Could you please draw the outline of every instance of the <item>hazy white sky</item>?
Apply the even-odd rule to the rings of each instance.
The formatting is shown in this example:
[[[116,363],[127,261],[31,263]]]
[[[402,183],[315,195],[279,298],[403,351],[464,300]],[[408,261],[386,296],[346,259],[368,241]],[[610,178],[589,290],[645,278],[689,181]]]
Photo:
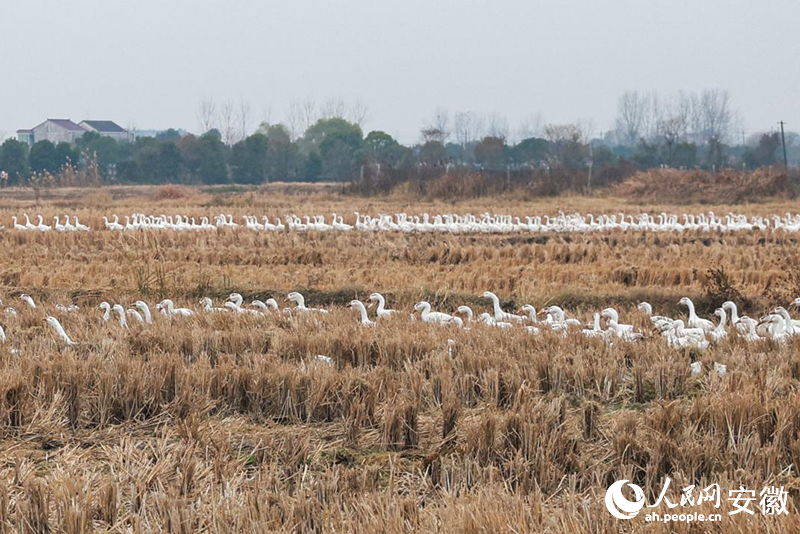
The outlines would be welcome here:
[[[728,89],[748,131],[770,129],[780,118],[800,129],[800,37],[800,3],[796,0],[663,0],[548,0],[544,1],[328,0],[138,0],[0,1],[0,132],[35,126],[46,117],[112,119],[127,127],[199,129],[196,110],[202,97],[249,101],[255,119],[282,120],[292,99],[361,98],[370,109],[366,129],[383,129],[407,142],[418,140],[420,127],[432,118],[436,107],[505,115],[513,129],[523,116],[538,112],[550,123],[592,118],[599,131],[611,127],[618,95],[628,89],[669,92],[717,87]]]

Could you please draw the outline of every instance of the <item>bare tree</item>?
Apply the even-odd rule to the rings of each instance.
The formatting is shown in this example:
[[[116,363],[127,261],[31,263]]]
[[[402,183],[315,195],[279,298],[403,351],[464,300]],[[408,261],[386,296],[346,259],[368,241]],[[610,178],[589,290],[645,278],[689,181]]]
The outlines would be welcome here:
[[[286,116],[286,122],[290,137],[293,141],[298,139],[304,130],[303,127],[303,109],[301,103],[298,101],[292,100],[289,104]]]
[[[530,114],[521,120],[517,132],[518,141],[533,137],[541,137],[543,133],[544,118],[540,112]]]
[[[339,98],[328,98],[323,104],[321,108],[321,117],[325,119],[338,118],[345,118],[347,111],[347,106],[343,99]]]
[[[633,146],[637,144],[642,135],[647,111],[647,100],[636,91],[626,91],[619,97],[617,105],[617,112],[615,123],[617,134],[621,142],[628,146]]]
[[[213,99],[209,97],[205,97],[200,101],[198,109],[197,116],[202,132],[205,133],[215,127],[217,122],[217,114],[216,105]]]
[[[457,142],[465,149],[469,143],[475,140],[474,125],[474,118],[472,112],[466,111],[468,112],[459,112],[455,114],[453,127]]]
[[[233,101],[227,100],[222,106],[220,110],[221,130],[222,139],[225,144],[230,145],[235,144],[236,132],[236,119]]]
[[[301,116],[302,118],[302,123],[304,131],[311,127],[319,119],[319,115],[317,111],[316,103],[313,98],[307,96],[300,105]]]
[[[364,101],[360,97],[354,101],[350,107],[349,112],[350,121],[354,123],[363,128],[364,124],[368,117],[368,107]]]
[[[506,117],[497,113],[492,113],[489,118],[489,126],[487,132],[489,136],[505,140],[508,138],[509,130],[508,121]]]
[[[714,139],[723,142],[729,138],[732,130],[733,122],[733,114],[730,103],[730,96],[727,91],[718,89],[704,90],[700,98],[701,114],[703,125],[703,135],[707,140]]]
[[[442,144],[446,143],[450,136],[449,125],[449,113],[446,108],[440,107],[436,109],[434,118],[432,122],[421,130],[422,136],[425,143],[432,141],[436,141]]]
[[[238,136],[239,140],[244,140],[248,136],[250,125],[250,117],[251,109],[250,105],[247,101],[240,97],[238,112],[239,128]]]

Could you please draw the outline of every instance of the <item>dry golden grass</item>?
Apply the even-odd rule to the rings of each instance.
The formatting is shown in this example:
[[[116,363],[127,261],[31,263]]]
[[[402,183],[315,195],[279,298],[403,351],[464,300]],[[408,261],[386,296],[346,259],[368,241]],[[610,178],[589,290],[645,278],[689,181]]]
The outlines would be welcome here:
[[[605,304],[617,304],[625,317],[645,326],[632,307],[641,298],[653,301],[657,312],[675,313],[678,297],[688,294],[702,303],[708,267],[723,266],[757,312],[794,290],[787,274],[799,268],[794,237],[766,234],[656,236],[632,233],[586,236],[438,236],[339,234],[268,234],[227,230],[210,235],[149,232],[69,234],[0,231],[0,296],[21,314],[1,320],[9,339],[0,354],[0,532],[274,532],[606,532],[627,529],[658,532],[792,532],[798,530],[796,466],[800,460],[800,346],[728,341],[700,355],[669,349],[652,334],[642,344],[608,347],[599,340],[473,327],[468,333],[400,319],[363,329],[343,303],[379,289],[390,297],[390,305],[406,311],[423,296],[447,311],[462,303],[487,307],[477,296],[486,289],[497,291],[508,305],[560,303],[582,319]],[[522,215],[556,208],[607,211],[609,199],[557,198],[559,206],[514,202],[406,205],[400,200],[341,199],[335,191],[192,192],[183,198],[155,201],[152,188],[110,191],[111,205],[94,208],[63,190],[37,208],[20,193],[0,215],[6,225],[16,213],[75,213],[96,228],[107,213],[304,213],[494,211]],[[790,491],[789,517],[726,515],[719,525],[645,524],[641,515],[626,525],[609,515],[602,501],[609,483],[625,477],[643,486],[651,503],[668,475],[674,488],[718,482],[723,489],[783,485]],[[125,304],[167,296],[193,308],[201,296],[223,297],[235,289],[249,298],[283,295],[301,288],[310,304],[331,307],[329,316],[299,320],[202,315],[123,330],[114,322],[103,324],[95,307],[103,299]],[[42,320],[67,300],[80,304],[81,312],[57,314],[78,346],[64,348]],[[690,359],[727,364],[727,376],[689,374]],[[789,207],[774,204],[739,207],[747,213],[783,212]],[[29,292],[41,305],[33,311],[14,297]],[[615,203],[613,210],[661,210],[655,206],[633,207]],[[447,356],[447,339],[456,340],[454,359]],[[333,358],[332,366],[313,360],[319,353]]]

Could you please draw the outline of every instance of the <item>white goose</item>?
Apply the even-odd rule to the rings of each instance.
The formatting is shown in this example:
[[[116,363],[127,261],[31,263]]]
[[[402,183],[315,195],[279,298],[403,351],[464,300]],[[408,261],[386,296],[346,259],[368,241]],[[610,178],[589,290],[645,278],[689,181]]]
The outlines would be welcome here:
[[[100,309],[104,311],[102,318],[103,321],[107,322],[110,320],[111,312],[111,306],[108,302],[104,301],[103,300],[98,307]]]
[[[653,315],[653,310],[650,303],[643,301],[637,307],[638,310],[643,311],[648,315],[649,319],[655,328],[662,332],[666,331],[671,327],[674,320],[668,317],[664,316]]]
[[[680,298],[679,304],[687,306],[689,311],[688,325],[693,328],[698,328],[707,333],[711,332],[716,326],[709,320],[698,317],[695,312],[695,307],[692,301],[687,297]]]
[[[236,312],[241,314],[260,315],[260,313],[256,310],[241,307],[243,303],[243,298],[241,294],[237,293],[231,293],[228,299],[224,305],[228,308]]]
[[[146,324],[152,324],[152,317],[148,304],[140,300],[134,303],[135,307],[139,308],[144,318]]]
[[[483,297],[491,300],[493,307],[493,317],[495,321],[509,321],[524,322],[525,318],[524,316],[512,314],[504,311],[501,308],[499,298],[493,292],[485,291]]]
[[[600,313],[594,313],[592,327],[581,331],[584,336],[591,337],[601,337],[606,333],[602,330],[600,320]]]
[[[59,337],[69,346],[73,346],[75,344],[68,335],[58,320],[54,317],[48,316],[45,320],[56,332]]]
[[[431,311],[431,305],[426,301],[421,301],[416,304],[414,308],[415,310],[420,312],[420,317],[423,322],[443,325],[454,324],[458,323],[457,318],[451,315],[441,312],[435,312]]]
[[[173,301],[169,299],[165,299],[156,305],[156,309],[161,311],[162,315],[167,316],[173,316],[177,315],[184,316],[189,316],[193,315],[193,311],[187,308],[176,308]]]
[[[683,320],[678,319],[674,321],[672,328],[664,333],[669,346],[679,348],[696,348],[702,350],[708,349],[709,343],[705,338],[703,331],[697,328],[685,329]]]
[[[619,324],[619,315],[616,309],[610,307],[602,310],[601,315],[604,318],[610,323],[613,320],[616,325],[615,329],[621,331],[626,331],[633,332],[633,325],[629,324]]]
[[[626,341],[635,341],[643,338],[643,334],[639,332],[634,332],[632,329],[624,328],[631,325],[620,325],[612,318],[607,320],[608,329],[617,337]]]
[[[720,307],[715,310],[714,314],[720,318],[720,321],[716,328],[711,332],[711,336],[714,341],[719,341],[728,337],[728,331],[724,328],[726,327],[727,315],[724,309]]]
[[[119,304],[115,304],[111,309],[118,314],[120,326],[128,330],[128,324],[127,322],[125,309]]]
[[[36,309],[36,305],[31,296],[27,294],[21,294],[20,297],[25,303],[33,309]]]
[[[136,310],[131,308],[126,310],[127,315],[131,316],[132,317],[140,323],[145,323],[145,320],[140,312]]]
[[[368,300],[371,302],[370,307],[377,301],[376,317],[387,319],[391,317],[392,315],[397,313],[397,310],[389,309],[385,309],[385,300],[383,294],[377,293],[370,293]]]
[[[279,308],[277,301],[273,298],[268,298],[265,302],[260,300],[252,300],[251,306],[258,309],[265,314],[272,312],[278,312]]]
[[[214,307],[211,299],[207,297],[203,297],[198,303],[203,307],[203,312],[227,312],[230,310],[225,307],[222,308],[218,307]]]
[[[491,326],[505,329],[510,328],[514,325],[509,322],[499,321],[495,320],[489,313],[484,312],[479,315],[477,319],[477,322],[485,324]]]
[[[309,312],[328,313],[328,310],[323,309],[319,308],[310,308],[306,307],[305,302],[303,295],[298,292],[292,292],[287,295],[286,300],[296,303],[295,311]]]
[[[44,224],[42,215],[38,215],[38,224],[36,227],[37,230],[45,232],[48,231],[52,230],[52,227]]]
[[[456,314],[463,314],[466,318],[466,323],[472,323],[474,320],[474,313],[470,306],[462,305],[457,307]]]
[[[367,326],[374,326],[377,324],[375,322],[369,319],[366,308],[362,302],[358,300],[353,300],[349,302],[348,307],[354,308],[359,312],[360,316],[360,324]]]

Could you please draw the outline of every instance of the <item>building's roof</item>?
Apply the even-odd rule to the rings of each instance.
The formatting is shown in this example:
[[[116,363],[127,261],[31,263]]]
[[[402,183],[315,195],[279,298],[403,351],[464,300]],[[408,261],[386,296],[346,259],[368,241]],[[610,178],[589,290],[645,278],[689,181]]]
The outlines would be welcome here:
[[[72,131],[84,131],[86,129],[80,126],[69,119],[48,119],[46,121],[57,125],[67,130]]]
[[[114,122],[109,120],[85,120],[80,124],[85,124],[89,126],[93,129],[98,132],[105,133],[124,133],[127,131],[121,127]]]

